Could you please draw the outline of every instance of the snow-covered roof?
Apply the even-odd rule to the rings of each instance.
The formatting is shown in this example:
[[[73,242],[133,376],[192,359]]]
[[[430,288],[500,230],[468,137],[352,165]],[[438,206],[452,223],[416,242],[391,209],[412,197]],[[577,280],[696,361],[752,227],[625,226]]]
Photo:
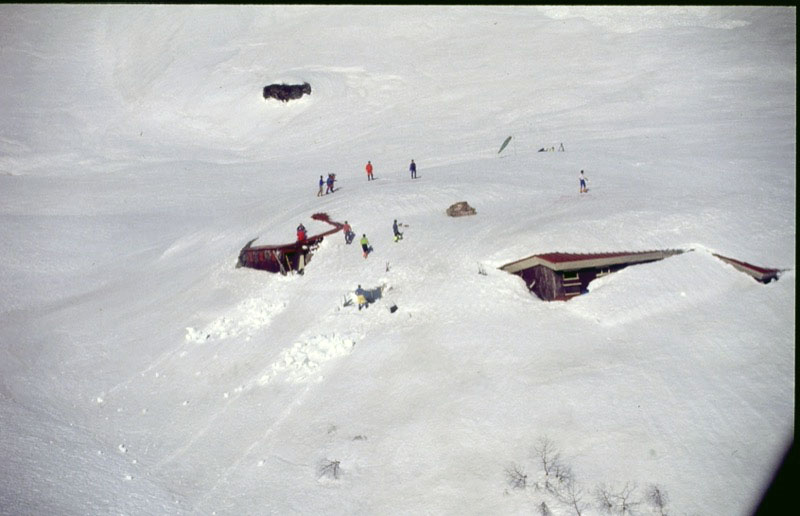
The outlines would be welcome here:
[[[572,253],[556,252],[533,255],[507,264],[499,267],[503,270],[513,273],[539,265],[547,267],[553,270],[568,270],[624,264],[637,263],[662,259],[675,254],[681,254],[684,250],[651,250],[651,251],[629,252],[583,253]]]

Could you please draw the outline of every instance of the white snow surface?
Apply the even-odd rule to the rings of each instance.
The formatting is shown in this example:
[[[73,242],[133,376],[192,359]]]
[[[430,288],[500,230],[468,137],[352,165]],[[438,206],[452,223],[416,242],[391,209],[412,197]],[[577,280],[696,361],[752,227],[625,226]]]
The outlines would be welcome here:
[[[752,512],[793,435],[795,376],[796,124],[796,8],[644,7],[0,5],[0,418],[0,515],[156,514],[531,514],[545,503],[556,516],[575,510],[546,490],[536,445],[549,438],[572,473],[584,515],[601,514],[595,488],[636,486],[637,514],[656,514],[643,495],[654,484],[669,495],[669,514],[738,515]],[[592,282],[588,293],[566,302],[543,302],[499,266],[536,253],[656,250],[694,250],[656,262],[634,266]],[[320,211],[368,236],[375,250],[367,259],[339,233],[326,238],[303,273],[284,276],[235,266],[242,245],[290,243],[300,221],[314,234],[330,227],[309,217]],[[262,87],[275,82],[310,83],[312,94],[287,103],[262,99]],[[785,272],[766,286],[717,259],[712,252]],[[383,297],[364,311],[343,302],[358,284],[368,289],[386,285]],[[318,175],[336,173],[339,190],[317,198]],[[460,200],[476,208],[476,216],[449,218],[444,210]],[[513,464],[528,475],[526,489],[513,488],[506,473]],[[392,242],[392,220],[407,224],[402,242]],[[579,170],[589,178],[589,193],[578,194]],[[374,164],[376,181],[366,181],[366,160]],[[411,158],[418,164],[418,180],[407,172]],[[338,460],[338,475],[319,469]],[[565,152],[536,152],[563,143]]]

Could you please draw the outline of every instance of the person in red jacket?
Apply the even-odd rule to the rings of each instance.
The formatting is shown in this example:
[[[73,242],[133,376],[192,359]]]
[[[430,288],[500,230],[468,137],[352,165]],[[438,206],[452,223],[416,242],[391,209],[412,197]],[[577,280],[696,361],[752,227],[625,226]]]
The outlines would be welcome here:
[[[366,172],[368,177],[368,181],[369,180],[375,179],[373,177],[373,167],[370,160],[367,164],[366,167]]]
[[[342,228],[345,238],[345,242],[349,245],[352,241],[355,235],[353,231],[352,232],[352,228],[349,224],[346,220]]]
[[[303,242],[307,239],[306,233],[306,229],[302,223],[300,223],[297,228],[297,241],[299,242]]]

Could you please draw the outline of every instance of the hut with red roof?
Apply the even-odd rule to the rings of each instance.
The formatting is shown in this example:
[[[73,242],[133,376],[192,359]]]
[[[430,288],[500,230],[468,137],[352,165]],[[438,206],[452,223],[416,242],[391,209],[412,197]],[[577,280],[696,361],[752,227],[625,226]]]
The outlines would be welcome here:
[[[682,250],[658,250],[654,251],[630,252],[586,253],[579,254],[557,252],[533,255],[504,265],[500,269],[521,276],[530,290],[543,300],[568,300],[587,291],[588,284],[595,279],[622,269],[630,265],[657,261],[673,255],[682,253]]]
[[[325,237],[342,230],[343,224],[331,220],[326,213],[315,213],[310,218],[330,224],[334,228],[292,243],[273,245],[252,246],[252,244],[256,239],[249,241],[240,251],[236,267],[244,267],[257,269],[285,275],[293,271],[302,272],[315,251]]]

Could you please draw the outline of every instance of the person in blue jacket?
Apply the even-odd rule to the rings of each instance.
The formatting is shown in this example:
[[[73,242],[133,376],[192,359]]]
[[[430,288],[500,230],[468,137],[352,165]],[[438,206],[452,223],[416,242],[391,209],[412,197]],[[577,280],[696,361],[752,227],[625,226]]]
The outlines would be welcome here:
[[[334,191],[334,184],[335,178],[334,174],[329,174],[327,180],[327,187],[326,194],[329,193],[333,193]]]
[[[366,298],[366,292],[362,288],[360,283],[355,291],[358,306],[358,310],[360,310],[364,307],[368,307],[368,302]]]
[[[416,165],[413,159],[412,158],[409,168],[411,174],[411,178],[413,179],[417,177],[417,172]]]

